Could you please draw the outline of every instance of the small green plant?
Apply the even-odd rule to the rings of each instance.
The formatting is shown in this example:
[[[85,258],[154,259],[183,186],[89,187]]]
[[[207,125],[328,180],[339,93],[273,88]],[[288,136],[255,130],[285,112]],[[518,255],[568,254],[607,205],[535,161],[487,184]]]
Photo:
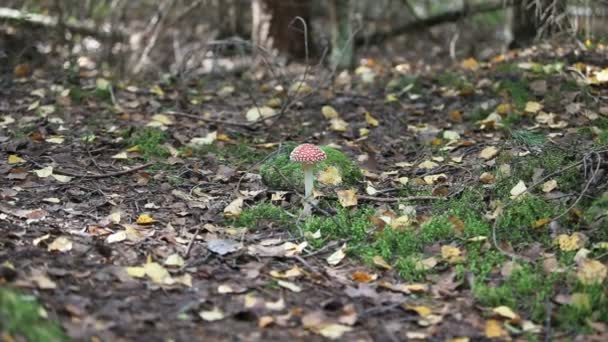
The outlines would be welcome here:
[[[520,111],[524,109],[529,99],[530,95],[528,90],[528,86],[526,82],[522,80],[516,81],[508,80],[504,80],[500,85],[499,90],[507,92],[510,96],[513,102],[514,107]]]
[[[44,318],[44,310],[37,302],[33,296],[24,295],[7,288],[0,288],[0,333],[4,332],[18,340],[22,338],[28,341],[35,342],[51,342],[68,341],[67,337],[58,324]]]
[[[137,146],[140,152],[146,160],[153,158],[165,158],[169,156],[169,151],[161,145],[166,141],[167,136],[165,132],[155,128],[143,128],[145,129],[135,131],[129,140],[129,146]]]
[[[244,209],[237,219],[233,220],[233,224],[238,227],[247,227],[252,228],[261,221],[272,221],[284,225],[288,223],[291,218],[286,210],[280,207],[267,203],[263,203],[258,205]]]
[[[298,163],[291,162],[289,156],[291,152],[296,146],[296,144],[290,143],[285,143],[276,154],[276,155],[268,159],[261,167],[260,172],[264,183],[273,188],[278,189],[291,189],[295,188],[302,190],[304,185],[304,176],[302,166]],[[325,151],[327,159],[314,165],[314,172],[317,173],[326,169],[330,166],[336,167],[340,173],[343,183],[347,185],[357,185],[362,178],[362,173],[358,166],[344,154],[337,149],[327,146],[320,146],[321,150]]]

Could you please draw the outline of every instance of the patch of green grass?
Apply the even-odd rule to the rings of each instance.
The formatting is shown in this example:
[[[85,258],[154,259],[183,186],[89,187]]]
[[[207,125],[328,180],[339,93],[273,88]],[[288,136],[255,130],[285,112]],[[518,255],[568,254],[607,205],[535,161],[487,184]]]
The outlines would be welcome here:
[[[501,63],[496,66],[496,72],[502,74],[514,75],[517,74],[521,73],[521,70],[516,63],[504,62],[506,63]]]
[[[506,207],[498,219],[497,234],[499,240],[507,240],[514,245],[539,241],[543,241],[550,244],[549,237],[544,229],[534,229],[534,223],[540,219],[552,218],[557,215],[559,207],[542,198],[529,194],[515,200],[511,205]]]
[[[294,186],[299,189],[303,189],[303,170],[301,165],[290,161],[289,156],[290,152],[297,146],[295,143],[285,143],[275,155],[267,160],[261,167],[260,172],[264,183],[275,189],[290,189]],[[314,165],[314,170],[315,174],[326,169],[330,166],[336,167],[339,171],[344,185],[357,185],[362,178],[362,174],[360,168],[342,152],[329,146],[319,146],[327,155],[327,159]],[[280,175],[276,170],[280,170]]]
[[[545,136],[539,133],[532,132],[527,130],[516,130],[511,132],[512,138],[517,142],[528,147],[539,147],[544,145],[547,141]]]
[[[530,94],[528,90],[528,84],[523,80],[514,81],[510,80],[506,80],[500,83],[499,90],[502,91],[506,91],[510,96],[513,102],[514,107],[520,111],[524,109],[530,97]]]
[[[283,225],[288,224],[291,218],[286,210],[280,207],[267,203],[263,203],[258,205],[243,209],[239,217],[233,220],[233,224],[238,227],[244,227],[253,228],[261,221],[271,221]]]
[[[478,107],[472,111],[465,114],[467,121],[474,122],[480,121],[488,117],[488,115],[492,113],[493,110],[489,108],[488,109],[484,109],[480,107]]]
[[[187,149],[191,150],[193,155],[199,156],[203,156],[207,154],[213,154],[222,162],[230,165],[234,167],[249,166],[254,164],[264,159],[265,155],[261,152],[253,147],[251,147],[251,143],[247,141],[242,140],[234,144],[218,144],[216,143],[193,148],[188,147]]]
[[[165,143],[167,137],[166,133],[156,128],[145,128],[140,130],[136,130],[128,140],[128,144],[131,146],[138,146],[139,150],[143,157],[147,160],[154,158],[165,158],[169,156],[169,151],[161,145]]]
[[[504,305],[509,307],[519,312],[527,313],[530,319],[538,323],[544,320],[546,312],[545,313],[546,302],[552,298],[554,294],[556,285],[563,277],[557,273],[545,275],[542,270],[535,266],[529,265],[521,265],[513,271],[510,277],[506,278],[500,285],[494,286],[482,281],[477,281],[474,286],[473,293],[477,301],[484,306],[493,307]]]
[[[44,310],[37,302],[33,296],[24,295],[7,288],[0,288],[0,332],[4,332],[18,339],[22,338],[28,341],[34,342],[61,341],[68,341],[67,337],[58,324],[44,318]]]
[[[453,72],[446,71],[436,76],[435,80],[440,86],[447,87],[456,88],[460,88],[466,84],[467,82],[463,76]]]
[[[587,323],[590,321],[608,322],[608,301],[606,288],[600,284],[590,285],[585,285],[579,284],[574,286],[572,293],[577,295],[571,304],[564,305],[560,307],[556,319],[561,328],[572,331],[583,333],[587,333],[592,330]]]

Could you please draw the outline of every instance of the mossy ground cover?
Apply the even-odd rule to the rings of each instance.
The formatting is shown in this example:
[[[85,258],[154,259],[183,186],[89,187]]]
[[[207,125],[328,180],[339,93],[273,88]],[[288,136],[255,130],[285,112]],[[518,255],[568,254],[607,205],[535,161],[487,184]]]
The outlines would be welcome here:
[[[44,317],[45,313],[44,309],[40,306],[35,297],[23,294],[5,287],[0,287],[0,335],[7,341],[12,341],[11,337],[17,339],[23,338],[27,341],[36,342],[55,342],[68,341],[68,338],[57,323],[50,321]]]

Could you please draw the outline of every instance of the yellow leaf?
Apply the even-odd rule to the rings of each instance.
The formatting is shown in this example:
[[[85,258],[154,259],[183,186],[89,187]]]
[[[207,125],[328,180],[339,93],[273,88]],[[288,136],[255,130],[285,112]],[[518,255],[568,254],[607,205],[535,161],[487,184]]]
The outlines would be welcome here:
[[[263,107],[254,107],[250,109],[246,112],[246,117],[247,121],[252,122],[262,119],[268,118],[275,115],[276,114],[276,110],[270,107],[266,106],[261,106]]]
[[[604,281],[608,273],[607,267],[602,263],[596,260],[584,260],[580,265],[577,273],[577,277],[580,282],[585,285],[600,284]]]
[[[405,308],[409,310],[415,311],[419,316],[424,317],[425,317],[431,314],[432,313],[432,309],[426,306],[419,306],[411,305],[407,305]]]
[[[335,192],[337,193],[340,204],[344,207],[349,207],[356,206],[357,204],[357,200],[356,191],[354,190],[339,190]]]
[[[66,237],[58,237],[52,242],[48,245],[48,251],[53,251],[66,252],[71,250],[73,246],[72,241],[70,240]]]
[[[372,258],[372,260],[375,266],[377,266],[386,270],[391,270],[392,268],[381,256],[377,255]]]
[[[596,74],[596,78],[599,83],[604,83],[608,82],[608,68],[605,68]]]
[[[346,248],[346,244],[345,244],[329,256],[325,259],[330,265],[334,266],[340,263],[343,259],[346,256],[344,251]]]
[[[318,181],[323,184],[328,185],[337,186],[335,185],[340,185],[342,182],[342,178],[339,169],[334,166],[329,166],[323,171],[319,173],[318,177]]]
[[[23,163],[27,162],[26,161],[18,156],[19,155],[11,154],[10,154],[8,158],[8,164],[11,165]]]
[[[499,307],[495,307],[492,311],[497,315],[510,320],[517,320],[519,319],[519,315],[515,313],[512,309],[506,306],[497,306]]]
[[[63,175],[55,174],[51,174],[51,177],[58,181],[62,183],[68,183],[70,180],[71,182],[72,177],[67,176]]]
[[[571,300],[570,305],[582,310],[592,310],[591,299],[589,295],[590,294],[582,293],[573,293],[571,297]]]
[[[241,214],[244,201],[243,197],[239,197],[231,202],[224,210],[224,216],[229,217],[233,217],[231,218],[237,217]]]
[[[179,267],[184,266],[185,262],[184,260],[179,254],[175,253],[170,255],[169,255],[165,261],[164,260],[164,265],[169,266],[175,266]]]
[[[438,182],[443,182],[447,180],[447,175],[443,173],[441,174],[424,176],[423,179],[426,184],[431,185],[432,185]]]
[[[136,223],[142,225],[149,224],[157,222],[156,220],[149,215],[147,214],[142,214],[137,218]]]
[[[525,108],[525,112],[532,113],[536,113],[540,111],[543,107],[542,104],[539,103],[534,101],[529,101],[528,103],[527,101]]]
[[[429,170],[434,168],[438,166],[438,164],[434,162],[429,160],[426,160],[424,161],[418,165],[418,168],[423,169]]]
[[[151,87],[150,90],[151,93],[156,95],[159,97],[163,97],[165,94],[161,87],[159,85],[155,85]]]
[[[443,245],[445,246],[441,246],[441,252],[442,258],[450,263],[456,263],[462,261],[463,259],[461,250],[459,248],[448,245]]]
[[[323,116],[327,119],[331,119],[338,118],[339,116],[338,112],[331,106],[327,105],[322,107],[322,112]]]
[[[499,321],[495,320],[487,320],[486,323],[485,330],[485,334],[487,338],[499,338],[507,336],[507,332],[503,329],[502,325]]]
[[[150,262],[143,265],[144,270],[145,268],[145,272],[152,282],[162,285],[165,284],[171,284],[174,282],[169,273],[164,267],[159,264],[155,262]]]
[[[124,160],[128,159],[128,155],[126,151],[124,151],[116,154],[111,157],[113,159],[119,159]]]
[[[126,267],[126,271],[129,276],[136,278],[141,278],[145,277],[146,273],[145,267],[137,266],[135,267]]]
[[[363,114],[365,115],[365,120],[369,125],[373,127],[377,127],[379,125],[379,121],[375,118],[368,112],[367,111]]]
[[[584,247],[586,242],[586,238],[583,234],[579,233],[573,233],[572,235],[560,234],[555,240],[561,250],[566,252],[570,251],[574,251]]]
[[[479,68],[479,63],[473,58],[469,58],[464,60],[461,62],[461,67],[464,69],[475,71],[476,70]]]
[[[292,92],[299,95],[305,95],[311,93],[313,90],[306,82],[302,81],[296,81],[291,85],[290,90]]]
[[[342,119],[340,118],[335,118],[330,120],[330,129],[337,132],[344,132],[346,131],[348,127],[348,123]]]
[[[334,323],[327,323],[322,325],[317,331],[321,335],[332,340],[341,338],[344,333],[352,331],[351,327],[345,325]]]
[[[496,108],[496,112],[501,115],[506,115],[510,112],[512,111],[511,105],[508,103],[501,103],[503,104],[499,104]]]
[[[479,154],[479,157],[486,160],[489,160],[493,158],[497,155],[499,151],[496,147],[492,146],[487,146],[489,147],[485,147]]]

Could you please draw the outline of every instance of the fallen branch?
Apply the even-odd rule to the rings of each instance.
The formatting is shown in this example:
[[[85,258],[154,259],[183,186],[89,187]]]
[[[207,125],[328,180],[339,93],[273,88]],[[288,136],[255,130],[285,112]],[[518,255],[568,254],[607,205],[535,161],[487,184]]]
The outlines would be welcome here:
[[[430,27],[450,22],[455,22],[465,17],[477,14],[491,12],[506,8],[513,5],[513,1],[509,0],[501,0],[488,3],[483,3],[475,5],[466,6],[462,9],[454,11],[450,11],[434,16],[402,25],[387,31],[376,32],[362,37],[358,37],[355,41],[356,46],[360,46],[370,44],[378,44],[397,36],[412,32],[430,28]]]
[[[86,22],[78,21],[74,22],[70,21],[60,23],[58,18],[54,17],[7,8],[0,7],[0,21],[6,21],[14,24],[18,24],[31,27],[54,28],[61,26],[68,30],[79,34],[96,37],[105,40],[121,39],[126,37],[125,33],[118,31],[109,31],[99,28],[99,26],[91,22]]]

